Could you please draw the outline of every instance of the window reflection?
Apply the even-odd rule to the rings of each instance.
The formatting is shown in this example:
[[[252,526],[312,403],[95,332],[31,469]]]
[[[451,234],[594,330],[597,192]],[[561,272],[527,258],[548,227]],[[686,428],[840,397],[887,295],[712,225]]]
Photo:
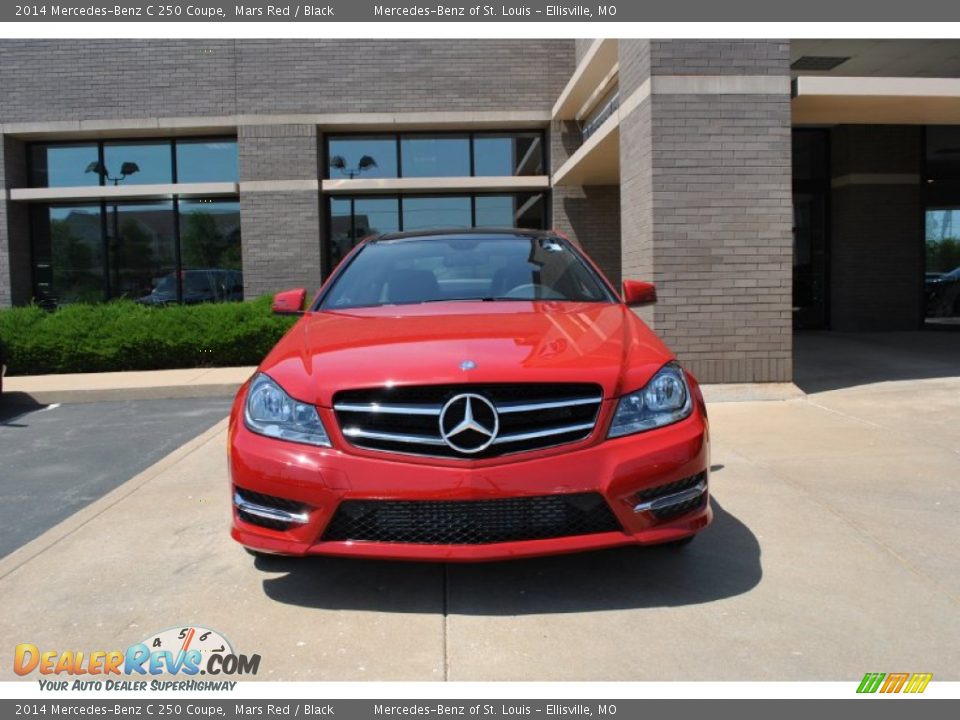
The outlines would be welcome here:
[[[99,156],[97,145],[54,144],[56,145],[33,145],[30,150],[31,183],[32,187],[66,187],[99,185],[98,174],[86,172],[87,167],[98,162]]]
[[[460,196],[439,196],[435,197],[403,197],[403,230],[414,230],[430,228],[468,228],[472,226],[471,198]]]
[[[235,140],[224,139],[218,140],[184,140],[178,139],[175,144],[176,154],[176,180],[180,183],[237,182],[239,178],[237,144]]]
[[[471,175],[470,160],[470,142],[468,136],[401,136],[402,177],[459,177]]]
[[[121,186],[152,184],[165,184],[174,182],[174,155],[176,155],[176,182],[185,183],[214,182],[236,182],[238,178],[238,162],[237,141],[232,138],[196,139],[189,138],[173,140],[136,140],[81,144],[71,143],[32,144],[29,149],[30,169],[30,184],[34,187],[61,187],[106,185]]]
[[[179,216],[181,251],[181,269],[182,301],[187,304],[212,301],[238,301],[243,299],[243,281],[241,255],[240,209],[237,201],[205,199],[201,200],[180,200],[179,205]],[[175,284],[167,280],[163,288],[154,288],[154,294],[162,294],[176,289]]]
[[[400,230],[399,215],[399,200],[395,198],[379,198],[331,199],[331,231],[330,260],[334,266],[363,238],[371,234],[394,232]]]
[[[361,136],[357,137],[341,137],[331,138],[328,143],[328,151],[329,165],[327,169],[327,177],[334,179],[352,179],[393,178],[397,177],[397,144],[395,136]]]
[[[149,296],[160,278],[176,271],[175,237],[172,202],[144,203],[117,203],[107,203],[105,219],[108,256],[107,261],[110,297],[139,300]]]
[[[542,194],[514,194],[510,195],[480,195],[476,197],[476,227],[513,227],[531,229],[541,229],[543,225],[543,219],[544,207]]]
[[[101,210],[100,205],[60,205],[44,207],[37,206],[32,209],[32,226],[34,230],[33,254],[35,294],[38,303],[47,308],[74,302],[94,302],[104,299],[104,279]]]
[[[544,174],[542,141],[540,133],[514,133],[512,134],[477,134],[474,139],[474,175],[479,176],[527,176]]]
[[[173,182],[171,145],[169,141],[154,142],[120,143],[103,143],[103,166],[101,171],[104,175],[104,185],[115,185],[167,184]]]
[[[927,324],[960,326],[960,126],[930,126],[926,131],[925,236],[925,275],[924,279],[925,315]]]

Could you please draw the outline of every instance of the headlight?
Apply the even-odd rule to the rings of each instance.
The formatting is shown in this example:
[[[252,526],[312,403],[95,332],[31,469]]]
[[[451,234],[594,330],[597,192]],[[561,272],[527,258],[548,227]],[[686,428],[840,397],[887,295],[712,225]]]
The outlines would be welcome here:
[[[247,394],[244,414],[246,427],[253,432],[270,437],[320,446],[330,447],[331,443],[315,407],[292,399],[276,382],[266,375],[258,374],[252,381]]]
[[[691,414],[693,405],[691,394],[682,369],[674,362],[663,367],[648,383],[645,387],[620,399],[607,437],[613,438],[644,431],[677,422]]]

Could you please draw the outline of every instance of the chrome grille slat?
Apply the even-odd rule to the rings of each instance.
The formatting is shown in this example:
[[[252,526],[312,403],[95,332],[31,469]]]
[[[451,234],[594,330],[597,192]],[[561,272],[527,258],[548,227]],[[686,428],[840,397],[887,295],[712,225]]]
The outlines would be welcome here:
[[[593,404],[599,403],[602,398],[596,397],[576,398],[568,400],[534,403],[526,403],[520,402],[514,403],[496,404],[497,413],[503,414],[529,412],[542,410]]]
[[[407,415],[424,415],[439,416],[442,409],[441,405],[412,405],[390,404],[368,403],[339,403],[334,405],[335,410],[344,412],[381,413]]]
[[[584,423],[576,425],[564,426],[538,431],[533,431],[525,433],[517,433],[509,435],[499,435],[493,442],[493,444],[504,444],[545,437],[549,437],[559,435],[586,430],[591,430],[593,427],[593,423]]]
[[[414,444],[435,445],[443,446],[445,444],[442,439],[418,435],[409,435],[397,433],[377,432],[373,432],[354,427],[345,428],[343,433],[346,437],[362,439],[379,440],[390,442],[398,442]]]
[[[602,389],[598,385],[583,383],[548,383],[486,384],[478,383],[434,386],[398,386],[339,391],[333,400],[333,409],[344,437],[351,444],[368,450],[456,459],[480,459],[536,450],[580,441],[590,436],[596,425],[603,399]],[[481,412],[485,401],[499,419],[496,436],[485,449],[469,451],[456,443],[445,442],[439,429],[444,408],[450,400],[465,394],[481,397],[475,400],[475,411]],[[483,420],[492,429],[491,418]]]

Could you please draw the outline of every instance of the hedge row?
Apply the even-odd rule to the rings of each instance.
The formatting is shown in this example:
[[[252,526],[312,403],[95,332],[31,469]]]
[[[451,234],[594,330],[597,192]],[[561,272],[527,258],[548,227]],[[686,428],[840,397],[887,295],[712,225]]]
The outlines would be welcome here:
[[[51,312],[33,306],[0,310],[0,341],[4,346],[9,375],[165,369],[175,368],[256,365],[291,326],[295,318],[271,315],[271,297],[265,296],[251,302],[211,303],[188,306],[149,307],[126,301],[92,305],[76,304]]]

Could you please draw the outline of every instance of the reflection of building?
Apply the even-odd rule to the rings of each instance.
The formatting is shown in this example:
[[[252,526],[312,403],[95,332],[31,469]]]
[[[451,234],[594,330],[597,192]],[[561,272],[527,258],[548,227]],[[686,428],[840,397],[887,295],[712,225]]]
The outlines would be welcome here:
[[[194,41],[0,41],[11,67],[30,67],[30,73],[5,73],[0,101],[0,177],[6,196],[0,203],[0,303],[25,302],[45,292],[58,299],[90,299],[136,292],[172,267],[242,269],[246,296],[318,282],[357,240],[370,232],[437,226],[554,226],[583,244],[614,280],[626,276],[657,281],[661,301],[645,315],[703,380],[789,380],[793,326],[844,329],[919,328],[928,310],[939,325],[953,322],[951,276],[960,256],[960,41],[801,41],[585,40],[367,41],[365,64],[354,63],[346,41],[206,40],[202,52],[183,52]],[[124,162],[136,163],[139,171],[110,188],[86,168],[101,160],[114,177]],[[177,72],[194,80],[173,90],[149,60],[168,62],[179,57]]]

